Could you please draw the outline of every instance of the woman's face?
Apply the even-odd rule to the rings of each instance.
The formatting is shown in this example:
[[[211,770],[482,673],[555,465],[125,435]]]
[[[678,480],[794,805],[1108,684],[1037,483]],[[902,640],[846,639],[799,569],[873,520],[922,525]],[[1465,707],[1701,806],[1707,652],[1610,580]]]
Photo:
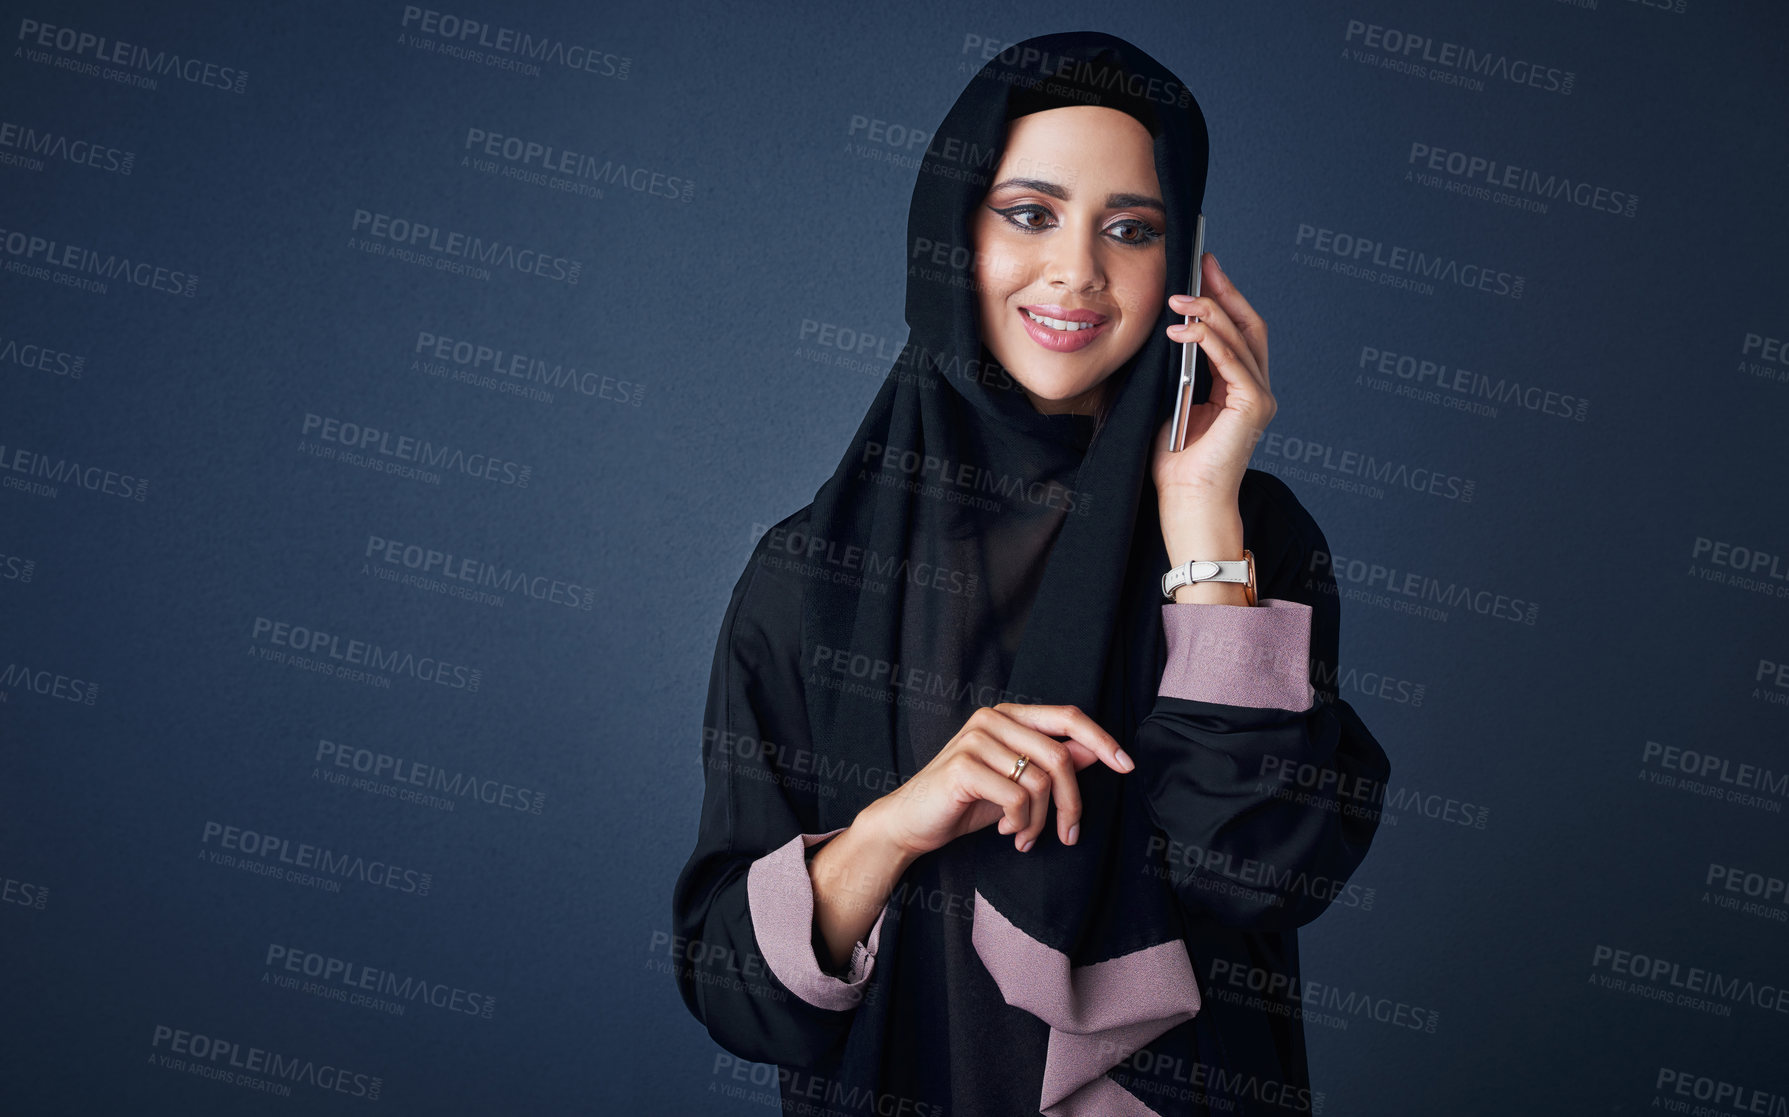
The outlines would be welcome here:
[[[1070,106],[1024,115],[1010,122],[1006,146],[992,186],[972,220],[975,277],[983,344],[1023,387],[1037,411],[1093,413],[1106,379],[1141,347],[1161,310],[1166,287],[1166,214],[1153,161],[1152,137],[1142,123],[1126,113],[1102,106]]]

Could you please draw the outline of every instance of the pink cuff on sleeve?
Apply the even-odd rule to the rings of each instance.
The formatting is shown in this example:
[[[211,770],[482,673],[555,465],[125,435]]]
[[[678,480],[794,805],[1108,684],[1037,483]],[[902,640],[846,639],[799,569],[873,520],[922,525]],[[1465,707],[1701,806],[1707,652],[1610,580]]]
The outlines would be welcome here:
[[[753,861],[748,870],[747,891],[752,923],[764,961],[776,978],[804,1001],[821,1009],[842,1010],[858,1006],[873,968],[886,904],[865,938],[855,943],[845,978],[825,973],[813,948],[814,895],[805,849],[845,830],[843,826],[822,834],[800,834]]]
[[[1311,606],[1301,602],[1263,597],[1255,607],[1207,603],[1165,603],[1162,608],[1168,658],[1158,695],[1231,705],[1303,711],[1314,706],[1315,692],[1309,681]]]

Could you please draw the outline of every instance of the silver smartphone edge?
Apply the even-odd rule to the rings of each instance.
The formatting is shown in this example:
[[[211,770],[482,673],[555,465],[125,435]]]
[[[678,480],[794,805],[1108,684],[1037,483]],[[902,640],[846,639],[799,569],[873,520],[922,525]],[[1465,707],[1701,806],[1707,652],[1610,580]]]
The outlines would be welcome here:
[[[1183,450],[1187,431],[1186,413],[1195,376],[1198,346],[1192,343],[1181,343],[1179,378],[1176,390],[1169,449],[1175,452]],[[1201,294],[1203,245],[1205,236],[1205,217],[1202,212],[1196,219],[1190,273],[1186,293],[1196,297]],[[1185,315],[1184,322],[1189,325],[1196,319],[1191,315]]]

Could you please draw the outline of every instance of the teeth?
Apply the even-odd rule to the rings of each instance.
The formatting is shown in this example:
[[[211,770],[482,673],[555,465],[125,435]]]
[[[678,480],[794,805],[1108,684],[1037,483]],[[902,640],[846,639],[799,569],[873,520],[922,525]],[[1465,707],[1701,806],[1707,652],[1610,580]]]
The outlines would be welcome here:
[[[1045,325],[1050,328],[1062,331],[1075,331],[1092,328],[1098,323],[1084,322],[1074,322],[1046,317],[1032,312],[1028,309],[1021,308],[1024,313],[1033,320]]]

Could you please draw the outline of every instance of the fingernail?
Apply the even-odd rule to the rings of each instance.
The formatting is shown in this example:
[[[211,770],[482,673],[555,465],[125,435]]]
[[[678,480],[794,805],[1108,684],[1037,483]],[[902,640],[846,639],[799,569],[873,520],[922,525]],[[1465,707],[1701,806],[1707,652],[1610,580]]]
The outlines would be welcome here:
[[[1020,852],[1028,852],[1030,848],[1032,848],[1035,839],[1025,841],[1020,847]]]
[[[1120,749],[1116,753],[1116,758],[1122,766],[1125,771],[1129,771],[1134,770],[1135,765],[1133,761],[1124,750]]]
[[[1222,274],[1223,270],[1214,252],[1210,255],[1215,266]]]
[[[1071,825],[1068,831],[1067,844],[1074,844],[1078,837],[1079,823]]]

